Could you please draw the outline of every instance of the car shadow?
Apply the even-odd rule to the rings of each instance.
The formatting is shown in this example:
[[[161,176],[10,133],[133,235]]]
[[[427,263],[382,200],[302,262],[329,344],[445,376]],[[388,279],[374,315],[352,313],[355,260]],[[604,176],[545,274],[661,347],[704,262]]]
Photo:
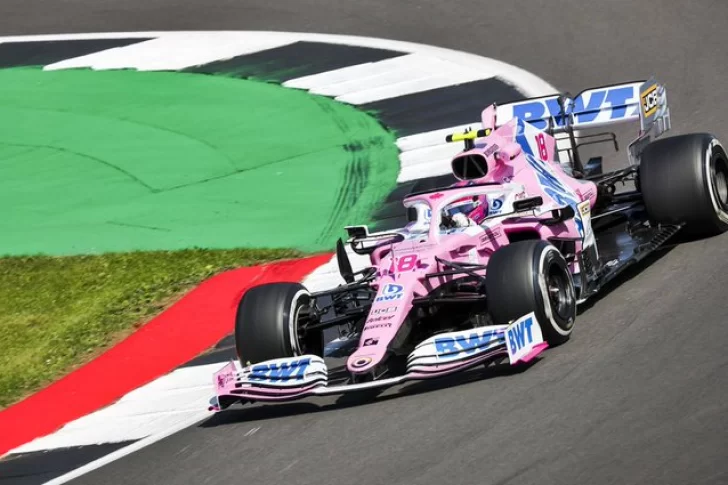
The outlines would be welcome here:
[[[334,403],[320,404],[315,402],[316,396],[308,397],[306,401],[246,404],[242,406],[236,405],[214,415],[196,426],[202,428],[212,428],[226,425],[288,417],[305,414],[311,414],[362,406],[415,396],[431,392],[441,391],[482,381],[516,375],[525,372],[540,362],[541,356],[528,363],[512,366],[505,364],[491,365],[487,367],[479,367],[448,376],[406,383],[387,388],[363,390],[340,395]],[[381,395],[389,390],[387,395]]]
[[[577,317],[590,309],[597,303],[606,297],[616,289],[623,285],[637,276],[671,252],[676,246],[683,243],[672,242],[673,243],[657,250],[647,256],[642,260],[629,266],[621,273],[608,282],[600,289],[598,293],[591,297],[586,301],[578,306],[577,311]]]

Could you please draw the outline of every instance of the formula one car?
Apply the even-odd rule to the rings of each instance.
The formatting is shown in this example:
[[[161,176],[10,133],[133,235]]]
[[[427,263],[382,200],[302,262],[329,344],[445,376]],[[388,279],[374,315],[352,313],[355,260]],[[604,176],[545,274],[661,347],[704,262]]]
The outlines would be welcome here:
[[[547,347],[566,343],[574,329],[578,305],[598,293],[605,283],[658,248],[679,231],[713,236],[728,230],[728,156],[718,140],[707,133],[658,138],[671,127],[665,87],[653,79],[586,90],[573,99],[566,95],[555,95],[484,108],[481,129],[448,135],[446,142],[464,142],[464,149],[451,160],[452,173],[459,181],[452,186],[407,196],[403,202],[410,222],[401,230],[371,234],[365,226],[348,226],[348,243],[356,254],[369,255],[370,267],[354,272],[341,239],[336,250],[342,286],[313,294],[297,282],[255,286],[244,294],[237,309],[235,339],[238,358],[214,374],[215,395],[209,409],[219,411],[237,402],[284,401],[314,395],[337,394],[443,376],[479,365],[518,364],[531,361]],[[627,167],[603,174],[600,157],[582,164],[579,148],[588,143],[617,142],[614,133],[582,134],[581,130],[627,121],[640,121],[639,135],[629,146]],[[340,337],[325,345],[324,334],[337,327]],[[617,192],[617,183],[633,182],[635,189]],[[330,366],[325,359],[345,359],[345,365]],[[558,134],[568,146],[559,149]]]

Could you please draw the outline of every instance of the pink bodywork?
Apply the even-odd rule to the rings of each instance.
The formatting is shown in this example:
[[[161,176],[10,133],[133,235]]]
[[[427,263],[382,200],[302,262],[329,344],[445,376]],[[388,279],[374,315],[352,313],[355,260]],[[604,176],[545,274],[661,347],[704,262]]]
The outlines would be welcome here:
[[[577,227],[577,218],[554,225],[544,225],[538,220],[550,217],[550,210],[543,215],[489,220],[464,230],[446,231],[439,227],[439,214],[442,208],[460,199],[484,194],[494,197],[522,185],[524,191],[517,193],[516,198],[542,196],[545,208],[564,207],[547,192],[526,156],[529,151],[541,163],[571,192],[570,196],[580,203],[589,200],[589,208],[593,207],[597,197],[596,185],[592,182],[575,179],[567,175],[555,159],[555,138],[518,119],[512,119],[496,129],[495,107],[491,106],[482,112],[482,127],[494,130],[486,137],[478,139],[474,148],[459,154],[455,158],[472,154],[485,157],[488,167],[486,176],[475,180],[458,182],[458,188],[408,197],[403,203],[407,207],[425,203],[431,211],[433,224],[421,232],[412,232],[412,224],[405,230],[406,240],[378,248],[371,255],[371,263],[377,270],[377,282],[378,291],[361,335],[359,348],[348,358],[347,367],[350,372],[357,374],[370,372],[384,358],[389,344],[411,311],[413,299],[426,296],[436,288],[451,280],[453,276],[426,278],[426,274],[446,270],[434,257],[449,261],[487,265],[490,255],[500,247],[509,244],[509,234],[525,231],[536,232],[544,241],[553,238],[575,240],[577,253],[582,250],[583,236]],[[502,186],[468,187],[469,183],[496,182]],[[573,264],[572,271],[578,270]]]

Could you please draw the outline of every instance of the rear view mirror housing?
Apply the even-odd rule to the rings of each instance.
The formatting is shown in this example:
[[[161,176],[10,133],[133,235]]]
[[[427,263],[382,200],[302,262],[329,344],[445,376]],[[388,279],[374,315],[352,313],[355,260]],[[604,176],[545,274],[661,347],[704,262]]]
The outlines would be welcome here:
[[[539,207],[543,204],[543,199],[540,195],[535,197],[532,197],[514,201],[513,204],[513,210],[516,212],[520,212],[532,210]]]

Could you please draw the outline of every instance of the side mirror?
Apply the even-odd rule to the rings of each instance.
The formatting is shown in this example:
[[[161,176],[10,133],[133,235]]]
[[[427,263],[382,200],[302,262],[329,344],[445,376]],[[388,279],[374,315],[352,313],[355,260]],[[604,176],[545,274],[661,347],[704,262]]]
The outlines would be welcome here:
[[[515,201],[514,200],[513,206],[513,210],[516,212],[528,211],[534,209],[543,205],[543,200],[541,196],[535,196],[537,197],[532,197]]]
[[[352,266],[347,254],[345,250],[344,244],[341,238],[338,238],[336,246],[336,254],[339,271],[342,277],[347,284],[354,282],[354,276]]]
[[[588,161],[584,168],[584,175],[586,178],[598,176],[602,175],[602,157],[591,157]]]
[[[551,211],[553,216],[549,219],[543,220],[540,222],[545,225],[553,225],[564,222],[571,219],[575,218],[575,209],[571,206],[567,206],[563,208]]]
[[[357,226],[345,226],[345,230],[346,230],[349,237],[355,239],[363,239],[369,236],[367,225],[359,225]]]

